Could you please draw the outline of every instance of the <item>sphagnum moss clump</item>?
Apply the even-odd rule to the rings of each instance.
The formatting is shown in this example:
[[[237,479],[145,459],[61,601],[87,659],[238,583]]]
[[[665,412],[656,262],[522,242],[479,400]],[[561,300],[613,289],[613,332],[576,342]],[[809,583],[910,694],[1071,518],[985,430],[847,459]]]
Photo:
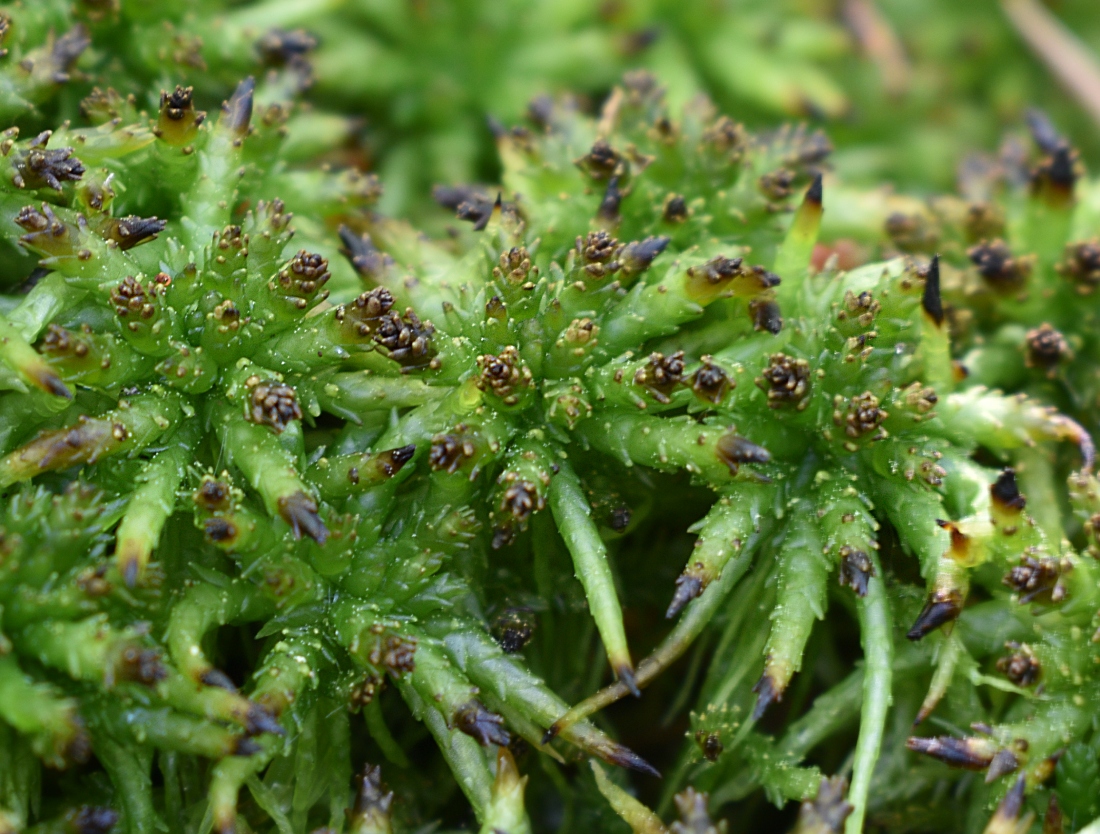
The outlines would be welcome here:
[[[738,651],[710,670],[697,734],[702,752],[734,777],[713,787],[715,805],[761,783],[774,799],[805,798],[801,831],[861,830],[897,668],[920,664],[892,644],[902,614],[914,640],[959,617],[971,586],[1004,564],[1021,599],[1050,606],[1051,634],[1069,633],[1080,651],[1021,644],[1004,668],[1021,691],[1050,650],[1069,671],[1055,698],[1018,701],[1041,717],[1027,726],[990,727],[985,739],[913,742],[1001,777],[1020,768],[1040,782],[1063,738],[1083,735],[1092,650],[1071,633],[1095,614],[1093,571],[1048,524],[1032,524],[1013,474],[978,463],[975,452],[1009,459],[1041,441],[1070,440],[1082,449],[1082,506],[1090,501],[1091,442],[1079,425],[1035,402],[960,382],[952,360],[937,263],[897,260],[845,273],[807,271],[822,212],[823,137],[797,129],[754,136],[701,102],[673,119],[652,77],[631,75],[595,122],[566,105],[536,108],[534,126],[501,131],[502,189],[442,188],[436,195],[474,229],[441,246],[368,211],[378,184],[357,174],[293,169],[279,162],[288,137],[277,119],[254,118],[255,84],[242,81],[216,118],[203,119],[187,89],[166,90],[152,119],[4,138],[0,193],[6,236],[40,258],[27,292],[5,302],[0,359],[3,363],[0,713],[3,825],[16,832],[34,823],[83,831],[158,829],[385,831],[419,818],[416,806],[397,813],[374,768],[353,782],[348,704],[364,709],[375,745],[399,764],[407,755],[390,736],[377,696],[387,680],[431,734],[484,831],[525,832],[524,785],[508,747],[518,738],[559,761],[573,749],[650,774],[653,767],[586,720],[598,707],[647,685],[721,612],[739,615],[724,620]],[[487,623],[486,564],[533,559],[555,542],[570,556],[617,682],[572,711],[516,654],[530,629],[519,611]],[[646,514],[597,497],[610,473],[625,495],[653,471],[686,471],[714,497],[697,529],[697,546],[667,597],[674,630],[649,658],[633,662],[607,543]],[[861,727],[848,790],[800,763],[809,747],[774,742],[750,727],[784,696],[835,588],[859,619],[864,645]],[[890,598],[877,552],[883,524],[916,559],[928,587],[924,610],[909,612]],[[254,629],[243,671],[217,668],[209,637],[230,623]],[[600,789],[634,827],[663,825],[597,770]],[[41,770],[95,759],[101,791],[79,791]],[[702,795],[683,793],[674,830],[709,825]],[[1049,517],[1050,491],[1032,500]],[[336,260],[335,228],[348,263]]]

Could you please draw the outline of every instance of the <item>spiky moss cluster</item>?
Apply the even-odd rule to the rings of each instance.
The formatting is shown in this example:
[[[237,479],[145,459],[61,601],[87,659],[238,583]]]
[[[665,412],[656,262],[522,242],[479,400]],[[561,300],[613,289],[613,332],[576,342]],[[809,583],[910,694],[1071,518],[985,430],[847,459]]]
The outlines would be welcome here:
[[[634,223],[670,228],[627,245],[587,225],[616,226],[648,163],[586,138],[585,179],[569,164],[579,227],[564,234],[548,214],[463,193],[457,208],[487,231],[485,245],[458,259],[404,229],[359,212],[378,194],[374,181],[356,174],[292,169],[280,160],[286,132],[254,116],[255,84],[246,79],[214,119],[203,119],[186,89],[163,93],[155,116],[22,138],[13,130],[3,140],[0,208],[8,239],[39,257],[22,295],[5,298],[0,357],[3,362],[2,681],[4,827],[17,831],[44,817],[48,826],[145,831],[160,827],[306,830],[323,823],[358,831],[387,830],[391,801],[368,770],[353,802],[348,704],[364,709],[375,746],[395,762],[408,761],[389,733],[376,696],[388,679],[427,728],[486,830],[524,831],[523,783],[503,748],[517,736],[558,759],[571,747],[644,771],[652,768],[584,720],[543,735],[568,706],[503,648],[520,649],[527,630],[520,613],[498,620],[495,640],[482,619],[477,582],[488,550],[506,545],[544,507],[575,563],[617,674],[633,686],[633,673],[605,547],[586,492],[599,482],[580,454],[595,440],[574,430],[613,423],[651,396],[659,406],[683,410],[684,365],[677,355],[623,359],[656,336],[671,334],[724,296],[738,295],[753,328],[777,330],[773,273],[724,255],[665,266],[669,287],[650,268],[675,236],[679,252],[706,205],[751,219],[752,240],[774,245],[783,224],[774,211],[800,173],[823,158],[824,142],[796,131],[754,146],[730,121],[696,113],[692,135],[647,142],[689,162],[699,151],[701,200],[670,194]],[[642,425],[630,453],[722,484],[769,454],[724,424],[698,426],[686,415],[660,422],[660,442]],[[233,678],[215,664],[225,626],[249,626],[249,645]],[[690,389],[702,404],[719,402],[732,384],[723,369],[704,362]],[[87,767],[88,789],[43,772],[39,765]],[[740,176],[751,164],[778,171],[763,191]],[[329,260],[338,223],[352,267]],[[420,800],[402,811],[414,823],[440,806]],[[640,107],[653,88],[639,79],[630,92]],[[626,527],[629,513],[609,506],[611,528]],[[283,195],[300,211],[295,241]],[[523,231],[529,223],[545,232],[543,249]],[[382,251],[358,231],[373,228]]]
[[[426,2],[412,5],[398,0],[350,0],[341,13],[309,23],[321,40],[316,65],[319,96],[341,110],[351,101],[369,114],[383,178],[387,183],[386,209],[417,210],[428,185],[495,178],[489,121],[512,123],[536,96],[564,91],[599,100],[625,67],[646,67],[663,78],[677,107],[702,90],[752,128],[767,126],[779,117],[808,118],[828,126],[837,141],[848,177],[876,184],[884,179],[922,189],[947,187],[956,162],[966,151],[992,143],[1034,101],[1043,101],[1062,122],[1086,129],[1087,121],[1050,69],[1034,56],[1007,13],[1000,0],[981,0],[963,5],[944,0],[916,7],[901,0],[809,0],[684,3],[655,0],[625,3]],[[1089,0],[1071,0],[1046,13],[1093,47],[1100,45],[1100,32]]]
[[[677,258],[659,282],[633,286],[624,299],[646,324],[657,319],[640,306],[648,293],[673,299],[680,280],[697,302],[713,301],[674,337],[647,331],[655,353],[615,360],[617,385],[631,384],[635,413],[600,419],[599,411],[617,400],[597,366],[579,367],[569,390],[556,398],[566,428],[625,464],[663,468],[678,464],[667,431],[679,402],[695,413],[701,446],[711,425],[735,426],[742,466],[729,486],[698,470],[719,497],[697,528],[698,542],[672,596],[669,615],[685,612],[670,636],[637,669],[635,683],[643,685],[681,653],[707,620],[724,608],[724,631],[705,679],[694,731],[695,751],[686,754],[681,775],[710,790],[715,804],[740,798],[761,784],[776,801],[814,793],[820,774],[800,765],[807,752],[860,717],[853,763],[849,831],[860,831],[876,765],[899,776],[876,785],[875,801],[884,810],[943,779],[942,769],[911,774],[912,760],[904,750],[909,720],[893,730],[888,757],[880,761],[890,698],[907,696],[931,657],[922,639],[964,615],[949,637],[935,636],[937,669],[929,696],[909,715],[929,716],[959,669],[970,669],[969,682],[1027,694],[1040,666],[1058,669],[1041,699],[1023,698],[982,711],[974,694],[964,714],[989,732],[970,768],[990,769],[991,782],[1023,768],[1033,787],[1045,782],[1064,743],[1089,736],[1097,588],[1091,560],[1072,551],[1059,507],[1059,487],[1037,443],[1061,439],[1077,444],[1084,471],[1074,482],[1089,493],[1092,441],[1077,423],[1022,395],[1007,396],[965,377],[953,359],[938,258],[921,263],[902,258],[846,272],[807,270],[822,208],[820,179],[811,184],[775,253],[752,227],[752,206],[738,206],[736,223],[712,201],[752,192],[773,210],[783,205],[777,181],[797,182],[791,149],[761,158],[757,142],[736,139],[742,163],[734,181],[678,208],[692,165],[668,155],[686,141],[705,152],[716,131],[696,128],[692,113],[669,123],[651,79],[635,76],[612,99],[596,125],[562,113],[544,120],[545,136],[536,141],[522,129],[502,138],[506,188],[533,226],[541,200],[555,232],[568,218],[596,213],[625,239],[667,231]],[[786,691],[830,596],[839,596],[859,619],[866,666],[815,701],[815,707],[775,741],[751,727]],[[766,295],[739,301],[734,253],[765,262],[750,274],[769,275]],[[620,680],[554,724],[557,730],[628,693],[631,681]],[[589,309],[570,326],[590,340],[604,339],[613,316],[600,325]],[[898,551],[914,555],[927,588],[917,605]],[[952,761],[952,742],[914,738],[908,746]],[[561,181],[573,162],[591,193],[571,198]],[[878,555],[882,527],[888,530],[893,570],[884,576]],[[670,356],[683,365],[680,390],[668,387]],[[1035,635],[1016,625],[1035,621],[1020,602],[1046,617]],[[712,378],[723,380],[713,399],[700,396],[699,387]],[[966,607],[972,584],[987,603]],[[893,646],[899,624],[913,646]],[[969,811],[985,816],[983,797]],[[1016,469],[994,469],[998,457]]]

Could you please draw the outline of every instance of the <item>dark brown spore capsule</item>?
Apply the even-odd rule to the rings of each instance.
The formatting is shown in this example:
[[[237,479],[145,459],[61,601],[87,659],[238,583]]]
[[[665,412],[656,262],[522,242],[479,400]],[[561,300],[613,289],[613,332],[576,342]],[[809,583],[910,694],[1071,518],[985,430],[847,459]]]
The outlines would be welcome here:
[[[235,541],[239,534],[239,530],[234,522],[224,518],[217,517],[206,519],[203,524],[204,534],[210,542],[230,546]]]
[[[1014,641],[1010,641],[1005,643],[1005,648],[1009,651],[1008,655],[997,660],[997,669],[1002,673],[1015,685],[1021,687],[1027,687],[1037,682],[1041,674],[1041,663],[1030,646]]]
[[[470,736],[483,746],[497,746],[506,747],[511,743],[511,737],[504,725],[503,717],[488,710],[477,700],[472,700],[456,710],[452,720],[455,727],[465,734]]]
[[[705,585],[701,577],[686,571],[675,582],[675,592],[666,613],[666,619],[670,619],[675,616],[691,601],[701,595]]]
[[[200,682],[206,685],[218,688],[236,694],[238,690],[236,686],[226,673],[218,669],[212,667],[202,672],[199,678]]]
[[[753,321],[754,330],[767,332],[775,335],[782,331],[783,321],[780,308],[777,302],[771,299],[752,299],[748,305],[749,313]],[[767,275],[772,276],[772,272]]]
[[[976,738],[958,738],[950,736],[941,737],[912,737],[907,740],[906,746],[909,750],[930,756],[952,767],[974,771],[982,771],[987,769],[993,760],[996,750],[993,744],[987,740]]]
[[[764,448],[738,435],[732,433],[721,436],[716,445],[716,453],[721,461],[727,465],[732,476],[736,475],[741,465],[751,463],[768,463],[771,459],[770,453]]]
[[[1018,512],[1023,510],[1026,506],[1026,498],[1019,491],[1014,469],[1006,468],[998,477],[996,481],[990,487],[991,497],[1001,507]]]
[[[432,438],[429,454],[429,463],[432,469],[436,471],[442,470],[451,473],[456,472],[466,461],[474,456],[476,448],[472,441],[463,435],[465,427],[460,425],[456,429],[454,433],[440,434]]]
[[[616,224],[620,221],[620,207],[626,192],[620,189],[620,180],[618,176],[613,176],[608,182],[602,199],[596,213],[598,219],[609,223]]]
[[[879,429],[881,424],[889,415],[880,405],[879,399],[867,390],[862,394],[851,398],[844,413],[839,408],[833,412],[833,421],[838,426],[842,426],[846,435],[851,438],[855,439],[871,433],[876,433],[872,439],[878,439],[883,436]]]
[[[167,221],[155,217],[143,218],[131,215],[111,220],[104,231],[107,238],[118,243],[120,249],[127,250],[156,238],[166,227]]]
[[[376,344],[386,349],[389,357],[406,368],[416,368],[428,365],[435,354],[431,341],[436,328],[429,322],[422,322],[411,309],[407,309],[403,317],[393,313],[384,314],[378,320],[373,337]]]
[[[299,491],[279,499],[278,504],[278,510],[280,515],[290,526],[295,539],[300,539],[304,534],[315,541],[320,545],[324,544],[328,537],[328,531],[318,514],[318,507],[314,500],[303,492]]]
[[[940,282],[939,255],[935,255],[925,270],[923,270],[924,286],[922,298],[922,308],[937,326],[942,326],[945,318],[941,295]]]
[[[625,162],[620,154],[616,151],[605,140],[601,139],[595,142],[588,153],[575,161],[576,166],[593,179],[599,181],[608,180],[622,173],[625,166]]]
[[[875,575],[873,563],[866,552],[844,545],[839,549],[840,563],[839,578],[840,584],[848,586],[860,597],[864,597],[867,592],[869,580]]]
[[[684,365],[683,350],[669,356],[656,352],[650,355],[648,363],[636,372],[633,380],[634,384],[643,388],[659,403],[666,404],[671,401],[670,396],[683,381]]]
[[[671,238],[665,236],[650,236],[641,241],[630,242],[622,251],[620,259],[625,273],[632,275],[641,273],[648,269],[656,258],[667,248]]]
[[[1014,290],[1023,286],[1031,272],[1033,259],[1029,257],[1014,257],[1003,240],[996,239],[992,241],[983,241],[967,250],[968,257],[976,267],[979,274],[991,287],[1000,291]]]
[[[1077,292],[1083,295],[1090,295],[1100,284],[1100,239],[1093,239],[1088,241],[1073,243],[1066,246],[1063,260],[1056,265],[1056,269],[1060,274],[1069,278],[1074,282]]]
[[[372,664],[385,669],[395,676],[415,671],[415,654],[417,647],[417,639],[390,633],[381,638],[372,650],[368,658]]]
[[[229,509],[231,502],[231,488],[227,483],[206,477],[193,495],[194,502],[209,512],[225,511]]]
[[[960,592],[953,590],[948,591],[934,591],[930,596],[915,622],[906,635],[909,640],[916,641],[921,639],[944,624],[954,621],[960,615],[963,601]]]
[[[788,356],[782,352],[770,355],[768,366],[763,371],[756,383],[767,391],[768,408],[778,408],[792,406],[801,411],[808,403],[810,380],[810,367],[808,361]]]
[[[297,307],[304,310],[310,303],[322,300],[328,296],[328,292],[321,289],[329,279],[328,261],[322,255],[301,250],[291,259],[287,267],[277,273],[276,280],[286,295],[298,301]]]
[[[823,179],[821,173],[816,173],[810,185],[805,194],[804,199],[807,203],[820,207],[823,201]]]
[[[364,823],[382,821],[386,824],[375,824],[372,829],[380,831],[389,830],[388,822],[394,797],[393,792],[383,790],[380,767],[367,764],[362,776],[356,779],[356,789],[353,807],[345,811],[350,830],[370,829]]]
[[[1028,331],[1026,335],[1027,351],[1027,357],[1026,364],[1030,367],[1036,367],[1051,371],[1055,369],[1061,361],[1070,355],[1070,347],[1064,336],[1048,324],[1044,323],[1039,327]]]
[[[663,206],[662,215],[665,222],[677,224],[681,223],[687,220],[689,216],[689,209],[683,196],[678,194],[669,194],[666,198]]]
[[[168,677],[168,671],[161,659],[161,654],[157,649],[128,646],[121,652],[116,667],[116,674],[119,679],[143,684],[147,686],[151,686]]]
[[[343,246],[340,251],[350,262],[355,270],[361,277],[374,280],[382,276],[387,268],[393,265],[393,259],[376,248],[369,234],[365,233],[358,235],[345,225],[339,227],[339,235]]]
[[[302,29],[288,31],[276,28],[271,30],[261,37],[257,43],[257,47],[265,63],[271,66],[284,66],[288,64],[305,58],[318,44],[316,37]]]
[[[706,760],[712,763],[716,762],[724,751],[724,746],[721,741],[719,734],[716,732],[707,733],[702,731],[698,731],[695,736],[696,742]]]
[[[717,405],[721,403],[725,396],[734,386],[734,382],[722,368],[714,364],[711,356],[702,356],[701,367],[691,376],[691,386],[694,393],[701,400]]]
[[[535,621],[533,613],[528,609],[511,607],[506,609],[497,617],[492,626],[492,634],[505,653],[512,654],[520,651],[525,647],[532,637],[535,629]]]
[[[1020,594],[1020,604],[1027,604],[1035,600],[1056,603],[1065,599],[1067,590],[1062,581],[1062,575],[1072,569],[1072,564],[1068,559],[1051,557],[1037,557],[1026,552],[1020,559],[1020,564],[1012,568],[1002,580],[1003,584]]]
[[[85,805],[67,814],[67,823],[73,834],[109,834],[119,820],[119,813],[109,808]]]
[[[487,226],[495,208],[504,208],[499,193],[495,201],[485,193],[471,186],[434,186],[432,193],[433,199],[443,207],[454,210],[458,219],[472,222],[475,231],[481,231]]]
[[[251,735],[269,734],[281,736],[287,734],[276,718],[265,706],[252,702],[249,707],[245,717],[245,722],[246,731]]]
[[[754,686],[752,691],[758,694],[751,716],[753,721],[759,721],[772,703],[782,700],[783,689],[779,688],[773,677],[766,671]]]
[[[297,399],[295,389],[283,383],[257,381],[251,388],[249,396],[250,408],[247,416],[250,421],[259,425],[267,425],[278,434],[286,430],[291,422],[302,418],[303,414]]]
[[[845,827],[845,822],[855,808],[846,801],[847,782],[841,777],[822,778],[816,797],[812,800],[803,801],[799,811],[797,830],[811,832],[818,834],[841,834]]]
[[[72,156],[73,148],[45,149],[51,133],[47,132],[40,135],[33,140],[29,149],[14,156],[11,163],[13,184],[18,188],[40,188],[47,187],[60,192],[62,188],[62,183],[79,181],[86,170],[82,162],[77,158]]]

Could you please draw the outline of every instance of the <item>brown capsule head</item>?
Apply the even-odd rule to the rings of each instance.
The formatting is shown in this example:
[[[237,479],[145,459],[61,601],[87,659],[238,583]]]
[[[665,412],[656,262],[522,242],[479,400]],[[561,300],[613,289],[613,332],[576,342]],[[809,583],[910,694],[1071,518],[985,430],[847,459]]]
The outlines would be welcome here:
[[[675,224],[680,224],[687,220],[691,214],[684,198],[681,194],[670,193],[665,199],[662,211],[662,218],[666,223]]]
[[[674,595],[666,612],[666,619],[670,619],[676,616],[687,604],[701,595],[707,584],[706,577],[699,575],[690,567],[676,579]]]
[[[839,580],[841,584],[849,587],[860,597],[866,596],[869,581],[875,574],[874,566],[868,554],[864,551],[853,548],[848,545],[843,545],[839,550],[840,563]]]
[[[150,648],[144,648],[134,645],[129,645],[122,650],[116,663],[115,674],[117,679],[139,683],[150,686],[168,677],[168,670],[162,662],[159,650]]]
[[[584,268],[586,273],[593,277],[601,277],[618,271],[621,267],[618,257],[624,250],[623,245],[612,235],[606,231],[600,230],[588,233],[584,238],[578,236],[575,241],[575,255],[576,263]]]
[[[758,178],[758,187],[760,191],[769,201],[777,203],[783,202],[793,194],[796,175],[795,171],[785,168],[781,168],[774,171],[767,172]]]
[[[258,381],[250,387],[248,411],[246,415],[248,420],[259,425],[266,425],[276,433],[282,433],[292,421],[301,419],[303,414],[296,396],[296,392],[291,386],[273,381]]]
[[[1044,369],[1049,373],[1054,371],[1060,363],[1071,355],[1069,344],[1063,335],[1048,324],[1044,322],[1040,327],[1029,330],[1026,335],[1027,350],[1026,355],[1026,366]]]
[[[600,220],[612,224],[618,224],[620,220],[620,208],[622,200],[629,192],[620,187],[620,179],[617,175],[608,180],[603,197],[597,210],[596,217]]]
[[[1062,261],[1057,264],[1056,268],[1059,273],[1073,281],[1078,292],[1083,295],[1091,294],[1100,284],[1100,239],[1095,238],[1091,240],[1067,245]]]
[[[695,734],[695,740],[706,760],[712,763],[716,762],[724,751],[724,747],[718,732],[705,732],[701,730]]]
[[[432,193],[433,199],[443,207],[454,210],[458,219],[473,222],[475,231],[480,231],[486,228],[498,203],[484,192],[472,186],[434,186]],[[502,202],[499,208],[503,209]]]
[[[368,658],[372,664],[387,671],[397,677],[415,670],[415,654],[417,646],[417,639],[393,633],[385,633],[376,642]]]
[[[302,491],[298,491],[288,496],[281,497],[277,502],[279,515],[288,523],[295,538],[300,539],[303,534],[316,541],[318,545],[323,545],[328,537],[328,531],[319,516],[316,502]]]
[[[725,834],[727,827],[725,820],[716,822],[711,819],[708,808],[708,794],[694,791],[694,788],[689,787],[674,796],[674,801],[680,820],[672,823],[669,829],[670,834]]]
[[[207,512],[223,512],[230,509],[232,502],[232,491],[230,486],[227,482],[216,479],[208,475],[204,477],[199,487],[193,495],[193,499],[197,506]]]
[[[593,144],[588,153],[576,160],[574,164],[592,179],[598,181],[607,180],[617,175],[624,173],[627,164],[623,157],[608,144],[606,140],[600,139]]]
[[[492,625],[492,634],[505,653],[511,654],[521,651],[527,644],[533,636],[536,625],[534,614],[530,609],[511,607],[504,610],[495,620]]]
[[[998,670],[1003,674],[1015,685],[1021,687],[1027,687],[1036,683],[1041,675],[1041,663],[1030,646],[1014,641],[1010,641],[1005,644],[1008,654],[998,659],[996,665]]]
[[[768,365],[757,382],[767,393],[768,406],[772,408],[791,407],[801,410],[808,402],[810,383],[810,366],[806,360],[793,358],[782,353],[777,353],[770,356]]]
[[[1015,475],[1015,470],[1006,467],[991,486],[990,491],[993,502],[1002,510],[1012,513],[1019,513],[1026,507],[1026,499],[1019,491]]]
[[[812,800],[804,801],[800,807],[795,834],[841,834],[844,830],[846,820],[854,809],[846,800],[847,782],[840,776],[827,779],[822,778],[816,797]]]
[[[945,318],[941,295],[940,282],[939,255],[935,255],[932,259],[927,268],[918,271],[918,275],[924,279],[924,287],[922,297],[922,308],[929,318],[938,326],[942,326]]]
[[[765,449],[734,433],[728,433],[719,438],[716,444],[715,450],[718,457],[729,468],[731,475],[735,475],[741,465],[751,463],[768,463],[771,459],[770,453]]]
[[[505,405],[514,405],[518,403],[522,394],[533,385],[533,375],[521,358],[517,349],[513,346],[507,346],[497,355],[483,355],[476,357],[480,373],[476,381],[478,389],[500,398]]]
[[[427,366],[436,354],[431,341],[436,328],[429,322],[422,322],[411,309],[407,309],[403,317],[391,312],[383,315],[378,320],[373,332],[373,341],[379,346],[385,349],[389,358],[397,362],[404,368],[418,368]]]
[[[511,742],[511,737],[504,725],[503,717],[486,709],[476,698],[459,707],[452,716],[452,723],[456,729],[473,738],[484,747],[492,746],[507,747]]]
[[[538,276],[538,267],[532,265],[531,257],[526,247],[514,247],[501,254],[498,266],[493,268],[493,276],[499,280],[503,280],[513,286],[526,286]]]
[[[376,280],[382,276],[388,268],[394,264],[391,257],[383,253],[375,247],[369,234],[364,233],[359,236],[348,227],[342,225],[339,229],[339,233],[343,246],[340,251],[350,262],[357,273],[365,279]]]
[[[722,368],[714,364],[710,356],[703,356],[701,366],[691,377],[691,386],[695,396],[704,401],[716,405],[720,404],[728,392],[733,389],[735,383]]]
[[[783,322],[780,307],[774,299],[768,298],[751,299],[748,305],[749,314],[752,319],[754,330],[767,332],[776,335],[782,330]],[[775,277],[771,272],[767,275]]]
[[[704,129],[702,140],[705,149],[716,155],[738,157],[743,152],[748,140],[748,135],[743,126],[723,115],[718,117]]]
[[[345,811],[349,831],[389,831],[391,811],[394,795],[392,791],[385,791],[382,784],[380,767],[373,767],[367,764],[361,777],[357,777],[354,805]]]
[[[119,244],[120,249],[127,250],[156,238],[166,227],[167,221],[155,217],[143,218],[131,215],[119,218],[114,218],[109,222],[104,230],[105,237]]]
[[[468,460],[472,459],[476,453],[477,448],[471,437],[466,434],[466,426],[460,424],[456,427],[454,432],[436,435],[432,439],[428,457],[431,468],[436,471],[442,470],[453,474]]]
[[[193,88],[177,86],[171,92],[162,90],[157,122],[154,132],[159,139],[174,147],[184,147],[193,142],[206,116],[205,112],[195,110],[193,102]]]
[[[207,518],[203,523],[203,529],[206,539],[214,544],[227,549],[232,549],[236,543],[240,533],[240,529],[232,520],[222,517]]]
[[[650,355],[648,363],[636,372],[633,379],[634,384],[644,389],[660,403],[667,404],[674,389],[682,383],[684,370],[683,350],[669,356],[656,352]]]
[[[1034,258],[1030,256],[1014,257],[1004,240],[996,239],[990,241],[983,241],[967,250],[967,255],[976,268],[978,273],[991,288],[1001,292],[1009,292],[1019,290],[1026,283],[1033,266]]]
[[[933,591],[913,625],[907,633],[907,638],[912,641],[917,641],[941,626],[957,619],[961,612],[963,600],[960,592],[952,589],[947,591],[939,590]]]
[[[997,747],[990,739],[980,738],[958,738],[951,736],[941,737],[912,737],[908,739],[906,745],[909,750],[927,755],[952,767],[974,771],[984,771],[990,766],[997,751]]]
[[[256,45],[264,63],[269,66],[281,67],[304,59],[317,45],[317,39],[311,34],[302,29],[288,31],[277,28],[270,30],[259,39]]]
[[[120,819],[118,812],[110,808],[85,805],[68,812],[65,816],[65,822],[69,830],[75,834],[109,834]]]
[[[11,162],[14,183],[17,187],[34,189],[47,187],[56,191],[62,191],[62,183],[79,181],[86,170],[82,162],[77,158],[72,156],[73,148],[45,149],[44,142],[42,147],[33,146],[14,155]]]
[[[846,436],[853,439],[870,436],[873,441],[886,436],[880,427],[889,415],[880,405],[879,399],[870,392],[866,392],[851,398],[842,411],[839,407],[834,411],[833,418],[835,424],[843,428]]]
[[[328,261],[321,255],[300,250],[283,269],[277,273],[276,280],[282,295],[292,302],[297,302],[296,307],[303,310],[311,304],[327,297],[328,292],[322,289],[329,279]]]
[[[1013,589],[1019,596],[1020,604],[1026,604],[1034,601],[1051,602],[1059,602],[1065,598],[1066,590],[1062,576],[1073,568],[1069,559],[1034,555],[1026,552],[1020,559],[1020,564],[1012,568],[1002,580],[1003,584]]]

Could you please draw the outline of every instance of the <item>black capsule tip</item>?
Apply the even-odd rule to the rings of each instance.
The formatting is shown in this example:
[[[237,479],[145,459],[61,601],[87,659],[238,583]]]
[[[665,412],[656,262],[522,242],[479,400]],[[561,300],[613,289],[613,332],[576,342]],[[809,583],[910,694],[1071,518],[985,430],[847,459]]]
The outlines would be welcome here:
[[[925,284],[922,299],[922,307],[931,319],[939,326],[943,324],[945,316],[942,303],[940,279],[939,258],[938,254],[933,256],[925,274]]]
[[[115,826],[119,819],[119,813],[109,808],[90,806],[83,806],[73,813],[70,818],[71,830],[76,834],[108,834]]]
[[[754,686],[753,690],[758,696],[752,712],[752,721],[759,721],[771,705],[776,702],[782,700],[783,690],[769,673],[765,672]]]
[[[1026,499],[1019,491],[1015,475],[1015,471],[1011,468],[1005,468],[990,488],[992,499],[1005,508],[1017,511],[1023,510],[1026,505]]]
[[[235,693],[239,690],[225,672],[215,668],[209,668],[200,675],[200,680],[203,684],[225,690],[231,693]]]
[[[805,195],[805,203],[820,207],[823,201],[823,177],[819,171],[815,176]]]
[[[961,598],[955,591],[945,594],[935,594],[929,598],[914,624],[907,633],[907,639],[914,641],[920,640],[939,627],[957,619],[961,612]]]
[[[677,615],[687,604],[699,596],[705,587],[701,578],[685,573],[676,579],[676,590],[666,613],[666,619],[670,619]]]
[[[254,740],[246,736],[239,736],[236,741],[232,753],[233,756],[247,757],[252,756],[258,753],[262,750],[261,746]]]
[[[1015,782],[1012,787],[999,804],[993,819],[1012,821],[1019,819],[1023,806],[1026,789],[1026,775],[1021,774]]]
[[[614,669],[617,678],[635,698],[641,698],[641,692],[637,684],[635,671],[632,665],[628,662],[616,665]]]
[[[1038,108],[1029,108],[1025,114],[1025,120],[1034,140],[1043,152],[1053,154],[1067,144],[1046,114]]]
[[[990,784],[1000,778],[1014,772],[1019,769],[1019,761],[1015,754],[1009,748],[1004,748],[995,754],[987,770],[985,781],[986,784]]]
[[[303,492],[299,491],[288,496],[279,499],[278,506],[280,515],[290,526],[295,539],[300,539],[303,534],[314,540],[319,545],[324,545],[327,540],[329,533],[319,516],[316,502]]]
[[[550,744],[559,734],[563,728],[560,722],[554,722],[544,733],[541,742],[543,746]]]
[[[285,731],[276,718],[267,708],[259,704],[253,703],[249,708],[246,718],[246,729],[250,735],[271,734],[280,736],[285,735]]]
[[[600,752],[600,757],[607,763],[649,775],[659,779],[661,776],[660,772],[640,756],[621,744],[611,742],[606,749]]]
[[[35,380],[41,388],[52,395],[69,400],[73,400],[73,395],[71,391],[60,378],[56,374],[49,370],[42,370],[35,376]]]
[[[394,466],[399,470],[406,463],[412,459],[416,450],[416,446],[411,444],[391,450],[390,454]]]
[[[240,82],[229,100],[223,106],[223,117],[226,127],[231,131],[240,135],[247,131],[251,121],[254,103],[255,79],[250,76]]]

